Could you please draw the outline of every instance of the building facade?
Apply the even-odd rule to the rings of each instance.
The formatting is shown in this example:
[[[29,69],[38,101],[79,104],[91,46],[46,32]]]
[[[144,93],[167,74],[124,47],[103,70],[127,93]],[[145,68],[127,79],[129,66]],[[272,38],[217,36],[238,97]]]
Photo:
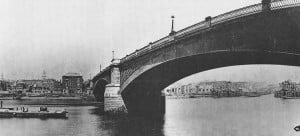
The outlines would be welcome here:
[[[239,88],[242,86],[241,84],[228,81],[216,81],[215,83],[214,81],[212,92],[212,96],[215,97],[235,97],[242,96],[242,89]]]
[[[66,73],[66,74],[62,76],[62,83],[64,90],[63,88],[63,93],[68,94],[74,94],[78,93],[76,94],[82,93],[83,78],[80,74],[76,73]]]
[[[83,82],[83,93],[87,95],[93,95],[93,84],[92,80],[88,80],[88,81]]]
[[[62,92],[62,85],[60,81],[53,79],[37,79],[33,80],[20,80],[24,83],[25,83],[28,88],[27,90],[28,93],[32,93],[39,94],[39,91],[42,94],[48,93],[51,94],[61,94]]]
[[[8,81],[0,80],[0,91],[7,91],[9,87],[9,82]]]
[[[213,83],[211,82],[201,82],[197,84],[196,87],[196,94],[199,95],[210,96],[213,90]]]
[[[279,91],[275,91],[274,96],[277,97],[281,98],[296,97],[300,97],[300,83],[292,82],[291,80],[288,80],[284,81],[279,84],[281,89]]]
[[[246,90],[248,83],[246,82],[240,82],[220,81],[213,81],[211,82],[200,82],[196,84],[192,84],[182,85],[175,87],[171,87],[164,90],[164,92],[166,95],[175,96],[182,96],[186,95],[191,96],[195,95],[200,96],[204,96],[223,97],[233,97],[240,96],[243,94],[243,90]]]

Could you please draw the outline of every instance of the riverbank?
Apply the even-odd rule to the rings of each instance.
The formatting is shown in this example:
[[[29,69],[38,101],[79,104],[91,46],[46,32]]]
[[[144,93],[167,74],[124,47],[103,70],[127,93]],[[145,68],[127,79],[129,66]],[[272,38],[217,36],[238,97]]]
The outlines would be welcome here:
[[[3,104],[6,105],[10,105],[8,104],[12,103],[20,105],[24,105],[39,106],[103,106],[103,102],[91,101],[84,100],[80,99],[23,99],[21,100],[3,100]]]
[[[194,98],[207,97],[211,97],[211,95],[184,95],[180,96],[166,96],[167,99],[183,99]]]
[[[32,97],[24,96],[26,97],[22,97],[21,100],[36,100],[41,99],[56,100],[80,100],[83,98],[79,97]]]
[[[51,106],[102,106],[103,104],[103,102],[89,102],[73,103],[32,103],[28,102],[30,103],[23,103],[23,105],[36,105]]]

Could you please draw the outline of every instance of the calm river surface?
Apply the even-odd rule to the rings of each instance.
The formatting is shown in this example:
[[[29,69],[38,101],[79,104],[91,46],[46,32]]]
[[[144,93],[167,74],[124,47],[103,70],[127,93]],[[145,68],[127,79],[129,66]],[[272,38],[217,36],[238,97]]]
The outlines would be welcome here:
[[[102,114],[101,109],[93,106],[71,107],[67,106],[57,107],[50,107],[50,109],[67,109],[69,112],[69,119],[36,119],[0,118],[0,136],[51,136],[55,135],[66,136],[93,136],[110,135],[114,136],[118,135],[137,136],[147,135],[168,136],[253,136],[295,136],[300,134],[292,130],[296,125],[300,125],[300,99],[293,99],[288,100],[276,99],[271,95],[249,98],[244,97],[234,98],[221,98],[217,99],[213,98],[174,99],[167,99],[167,112],[164,120],[160,121],[148,120],[124,116],[122,117],[112,117]],[[20,105],[15,101],[4,101],[4,104],[15,107]]]

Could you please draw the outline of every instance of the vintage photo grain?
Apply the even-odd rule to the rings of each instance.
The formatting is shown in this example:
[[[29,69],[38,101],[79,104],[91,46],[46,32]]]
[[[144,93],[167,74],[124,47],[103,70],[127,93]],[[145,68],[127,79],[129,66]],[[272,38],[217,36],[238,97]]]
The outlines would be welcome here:
[[[0,0],[0,136],[296,136],[300,134],[300,84],[300,0],[163,0]]]

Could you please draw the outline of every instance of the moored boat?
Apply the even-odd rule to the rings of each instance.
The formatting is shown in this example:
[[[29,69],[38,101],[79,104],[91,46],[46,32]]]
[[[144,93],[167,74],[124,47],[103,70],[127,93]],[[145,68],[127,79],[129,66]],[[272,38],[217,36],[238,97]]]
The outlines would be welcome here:
[[[258,97],[262,95],[261,93],[257,92],[246,92],[245,91],[244,96],[249,97]]]
[[[25,118],[67,118],[67,113],[69,113],[65,110],[48,111],[47,107],[40,107],[40,110],[36,111],[29,111],[28,108],[21,107],[20,109],[16,108],[1,108],[0,111],[0,117],[8,117]]]
[[[281,96],[282,99],[300,99],[300,97],[292,96]]]
[[[196,98],[196,96],[192,95],[190,95],[189,98]]]

